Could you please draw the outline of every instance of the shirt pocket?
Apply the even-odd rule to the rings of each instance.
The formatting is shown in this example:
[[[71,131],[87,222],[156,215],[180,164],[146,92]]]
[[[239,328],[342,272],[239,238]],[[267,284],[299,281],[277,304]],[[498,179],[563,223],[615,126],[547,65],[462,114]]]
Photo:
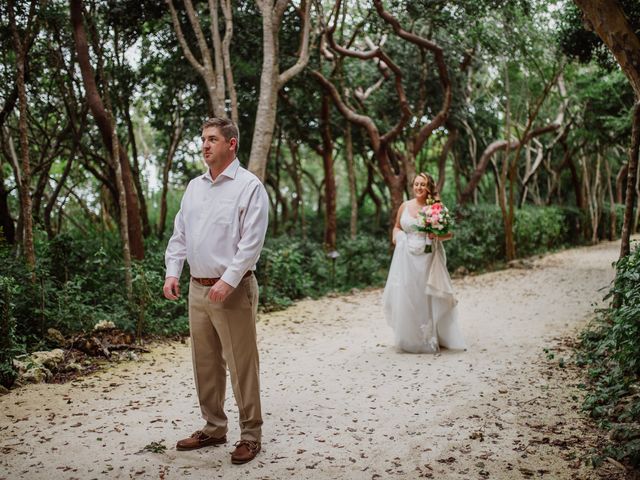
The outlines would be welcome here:
[[[235,202],[231,199],[219,199],[221,200],[216,200],[209,217],[210,222],[216,224],[223,224],[230,225],[233,221],[234,214],[236,210],[236,206]]]

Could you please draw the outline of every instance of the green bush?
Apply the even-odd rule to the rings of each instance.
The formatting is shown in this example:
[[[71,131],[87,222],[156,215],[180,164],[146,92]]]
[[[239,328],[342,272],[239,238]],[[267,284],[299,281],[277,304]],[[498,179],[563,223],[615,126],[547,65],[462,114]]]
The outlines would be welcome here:
[[[505,242],[503,221],[500,209],[494,205],[479,205],[459,207],[455,212],[457,221],[454,230],[454,238],[445,244],[449,271],[454,271],[459,267],[463,267],[470,271],[479,271],[505,261]],[[574,212],[569,209],[551,206],[527,206],[515,211],[514,228],[514,236],[517,257],[524,257],[562,247],[571,243],[572,223],[575,219]]]
[[[447,255],[447,265],[450,271],[455,271],[458,267],[463,267],[470,271],[476,271],[485,269],[504,259],[504,234],[500,209],[492,205],[480,205],[478,206],[466,206],[455,211],[456,221],[454,228],[454,237],[444,244]]]
[[[601,216],[598,227],[598,238],[606,238],[613,241],[616,238],[611,238],[611,218],[612,214],[609,203],[604,203]],[[615,231],[618,236],[622,228],[624,215],[624,204],[614,204],[615,226]]]
[[[3,293],[10,301],[11,323],[4,322],[4,331],[14,331],[11,344],[20,350],[47,348],[45,335],[48,328],[56,328],[66,335],[89,330],[100,320],[111,320],[117,327],[142,335],[172,335],[188,333],[187,295],[190,269],[186,263],[181,280],[181,298],[173,303],[164,299],[161,290],[164,279],[164,253],[166,242],[151,238],[145,242],[146,259],[133,265],[133,300],[127,300],[119,235],[96,228],[88,234],[76,232],[62,233],[49,241],[42,232],[36,231],[36,284],[30,282],[31,275],[24,263],[7,245],[0,245],[0,262],[4,280],[11,288]],[[267,239],[257,269],[262,309],[267,310],[282,308],[301,298],[316,298],[331,291],[344,292],[353,289],[384,285],[391,256],[386,225],[387,212],[381,212],[381,226],[374,221],[375,209],[368,203],[359,213],[359,235],[354,239],[339,237],[337,246],[338,256],[335,260],[329,259],[320,242],[322,222],[308,215],[309,239],[288,235]],[[453,208],[457,218],[454,239],[446,243],[449,270],[453,271],[461,265],[471,272],[490,268],[504,261],[504,234],[500,211],[494,204]],[[519,256],[530,255],[582,240],[583,213],[576,209],[552,207],[526,207],[516,211],[515,228],[516,248]],[[348,231],[349,211],[343,208],[338,213],[339,233]],[[10,352],[0,361],[7,365]],[[14,351],[6,345],[2,351]]]
[[[0,276],[0,385],[9,388],[13,383],[17,374],[13,365],[13,358],[22,351],[18,342],[16,335],[16,321],[13,315],[14,303],[14,299],[18,289],[14,279],[9,277]]]
[[[286,236],[275,238],[268,238],[263,249],[257,269],[257,275],[260,286],[260,303],[263,309],[272,310],[285,307],[295,300],[306,297],[316,298],[330,291],[347,291],[351,289],[383,285],[390,260],[388,242],[385,235],[381,238],[367,234],[361,234],[355,239],[341,238],[338,242],[337,251],[340,255],[334,260],[328,257],[319,242],[296,240]]]
[[[523,257],[555,249],[564,245],[569,230],[564,212],[561,208],[552,206],[540,207],[527,206],[516,211],[514,226],[514,233],[517,255]]]
[[[635,467],[640,466],[640,370],[640,249],[637,244],[631,254],[619,260],[616,264],[616,277],[610,290],[605,298],[611,300],[609,307],[598,311],[596,319],[590,327],[581,334],[581,341],[576,353],[577,363],[588,368],[587,394],[583,406],[605,429],[610,429],[613,442],[597,460],[609,456],[621,460],[629,460]]]
[[[45,334],[48,328],[56,328],[66,335],[89,330],[99,321],[109,320],[121,329],[149,335],[162,335],[183,334],[188,332],[186,297],[189,276],[187,265],[181,286],[182,296],[176,303],[165,300],[162,295],[162,286],[164,279],[164,245],[154,240],[147,241],[145,260],[133,263],[133,301],[129,302],[127,298],[121,252],[118,235],[107,235],[90,237],[62,234],[49,241],[38,239],[36,243],[36,284],[30,282],[30,275],[22,258],[16,258],[6,245],[0,249],[0,262],[3,266],[3,276],[12,280],[14,285],[12,310],[21,342],[27,344],[29,349],[46,348]]]

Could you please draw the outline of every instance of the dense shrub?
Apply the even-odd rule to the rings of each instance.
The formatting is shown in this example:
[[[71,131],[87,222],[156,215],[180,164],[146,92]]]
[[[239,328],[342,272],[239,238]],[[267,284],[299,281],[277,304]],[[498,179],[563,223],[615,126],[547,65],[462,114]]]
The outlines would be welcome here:
[[[519,257],[524,257],[558,248],[565,245],[569,228],[563,210],[559,207],[550,206],[542,207],[528,206],[517,210],[515,217],[514,232],[517,253]]]
[[[127,300],[119,237],[115,233],[96,229],[89,234],[63,233],[49,241],[41,232],[36,232],[36,284],[30,281],[31,275],[24,263],[7,245],[0,245],[0,255],[3,317],[0,332],[7,343],[0,345],[0,375],[12,375],[1,366],[11,364],[6,360],[18,351],[50,347],[45,341],[47,329],[53,327],[66,335],[88,330],[101,320],[110,320],[120,328],[142,335],[170,335],[188,333],[187,297],[190,267],[186,264],[181,280],[181,298],[175,302],[166,301],[162,295],[165,242],[147,239],[145,260],[133,264],[133,300]],[[387,213],[381,212],[381,226],[375,219],[375,209],[370,205],[360,211],[359,235],[354,239],[343,237],[338,240],[336,259],[329,258],[320,242],[312,239],[321,237],[321,221],[308,216],[310,240],[293,235],[268,237],[258,265],[257,275],[261,286],[260,299],[262,310],[280,309],[301,298],[318,297],[330,291],[345,292],[352,289],[384,285],[391,253],[385,221]],[[500,211],[494,204],[457,208],[454,239],[446,243],[448,266],[451,272],[461,266],[472,272],[490,268],[504,261],[504,235]],[[515,227],[516,249],[520,257],[582,241],[584,220],[580,210],[554,207],[526,207],[516,211]],[[341,233],[348,230],[349,210],[341,209],[338,216]],[[604,211],[602,222],[608,221]]]
[[[612,287],[605,298],[612,300],[607,308],[600,310],[593,324],[581,334],[581,342],[577,351],[577,361],[579,365],[588,367],[587,393],[584,404],[585,410],[598,420],[601,426],[611,430],[612,443],[598,460],[608,456],[621,460],[629,460],[635,467],[640,466],[640,249],[637,244],[631,254],[619,260],[616,265],[616,277]]]
[[[389,261],[389,247],[386,235],[381,238],[363,233],[353,240],[344,238],[338,242],[337,251],[339,255],[333,261],[318,242],[296,240],[289,237],[269,238],[266,242],[257,269],[258,280],[261,286],[260,303],[265,310],[281,308],[290,304],[294,300],[306,297],[316,298],[330,291],[347,291],[351,289],[382,285],[385,279]]]
[[[16,372],[13,366],[13,359],[21,351],[16,334],[16,321],[13,315],[14,303],[15,294],[18,290],[14,280],[10,277],[0,276],[0,384],[6,387],[10,387],[13,383],[16,377]]]
[[[455,237],[446,243],[448,266],[450,271],[454,271],[460,266],[472,271],[478,271],[503,262],[505,258],[505,244],[503,221],[499,207],[492,205],[478,205],[459,208],[456,212],[457,221],[454,229]],[[578,241],[579,237],[572,237],[574,223],[576,219],[574,210],[550,206],[526,206],[515,211],[514,232],[517,257],[524,257],[559,248]]]
[[[50,241],[37,240],[36,245],[36,283],[32,284],[27,270],[22,259],[16,259],[11,251],[5,246],[0,249],[3,276],[13,281],[12,312],[17,324],[16,329],[22,341],[32,348],[46,347],[43,339],[48,328],[56,328],[66,335],[90,329],[101,320],[110,320],[122,329],[136,331],[143,321],[144,333],[165,335],[186,332],[188,328],[185,295],[178,302],[168,302],[163,299],[161,289],[164,278],[164,246],[153,240],[148,242],[145,261],[134,263],[133,270],[134,297],[131,303],[127,298],[118,236],[87,237],[62,234]],[[183,294],[187,292],[188,265],[181,285]]]

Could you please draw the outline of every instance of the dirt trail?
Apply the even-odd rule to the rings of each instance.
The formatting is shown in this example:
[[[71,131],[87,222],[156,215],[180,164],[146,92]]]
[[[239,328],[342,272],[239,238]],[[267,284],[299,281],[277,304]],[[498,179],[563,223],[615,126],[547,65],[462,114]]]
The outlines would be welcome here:
[[[561,339],[575,334],[587,321],[611,281],[619,244],[615,242],[569,250],[534,260],[530,269],[513,269],[453,280],[460,301],[461,325],[469,345],[467,352],[447,352],[434,356],[396,353],[391,344],[392,335],[381,315],[381,289],[346,296],[303,301],[288,310],[261,316],[259,327],[265,425],[263,451],[256,460],[244,466],[231,466],[229,454],[238,435],[236,408],[229,388],[227,406],[230,421],[229,444],[190,452],[175,451],[176,440],[202,426],[193,385],[189,346],[178,343],[160,346],[136,361],[63,385],[33,385],[18,389],[0,398],[0,479],[101,479],[105,478],[210,479],[343,479],[432,478],[443,479],[612,478],[620,473],[613,464],[596,472],[582,460],[597,436],[580,413],[580,395],[573,372],[558,367],[559,358],[571,354]],[[154,441],[167,449],[144,450]],[[551,361],[542,348],[549,348],[555,357]]]

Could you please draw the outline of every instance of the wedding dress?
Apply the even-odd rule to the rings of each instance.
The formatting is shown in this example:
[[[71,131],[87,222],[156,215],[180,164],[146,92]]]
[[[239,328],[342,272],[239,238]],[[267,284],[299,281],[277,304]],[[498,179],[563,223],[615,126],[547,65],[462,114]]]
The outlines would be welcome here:
[[[416,230],[417,219],[411,216],[405,206],[400,219],[402,230],[396,233],[396,244],[383,296],[384,311],[387,322],[394,330],[396,347],[400,350],[413,353],[435,353],[439,351],[440,346],[450,349],[465,349],[466,347],[457,319],[457,303],[447,269],[445,252],[441,241],[428,239],[426,234]],[[425,246],[431,244],[432,253],[425,253]]]

